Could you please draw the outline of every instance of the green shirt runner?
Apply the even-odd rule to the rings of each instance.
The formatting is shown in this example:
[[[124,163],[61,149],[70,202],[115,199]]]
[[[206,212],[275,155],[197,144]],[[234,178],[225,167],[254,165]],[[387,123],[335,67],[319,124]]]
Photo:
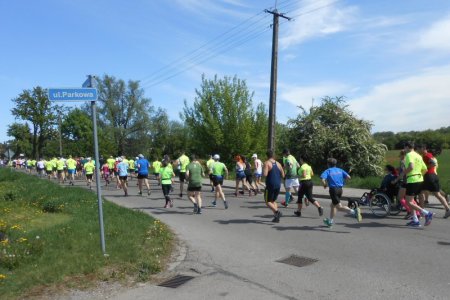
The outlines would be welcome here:
[[[171,184],[172,182],[171,180],[173,176],[173,168],[169,165],[160,169],[161,173],[161,183],[164,185]]]
[[[202,185],[202,179],[203,179],[202,175],[204,171],[203,168],[200,163],[196,162],[192,162],[188,165],[187,170],[189,173],[189,182],[188,186],[191,187],[201,187]]]
[[[412,162],[414,165],[413,169],[407,174],[406,173],[407,183],[415,183],[422,182],[424,181],[423,176],[423,172],[427,171],[427,167],[424,162],[422,158],[417,152],[414,151],[408,152],[405,157],[405,165],[407,169]]]

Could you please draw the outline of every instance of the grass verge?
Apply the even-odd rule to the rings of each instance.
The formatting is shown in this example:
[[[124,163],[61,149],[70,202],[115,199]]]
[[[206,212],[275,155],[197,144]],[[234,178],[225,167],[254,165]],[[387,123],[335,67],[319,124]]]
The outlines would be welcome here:
[[[151,275],[160,272],[171,252],[173,236],[165,225],[145,214],[120,207],[107,201],[103,203],[107,257],[103,256],[100,247],[97,198],[95,194],[82,188],[63,188],[53,183],[7,169],[0,169],[0,298],[9,299],[30,296],[37,291],[52,286],[79,287],[88,286],[92,282],[98,280],[119,280],[131,277],[138,281],[148,280]]]

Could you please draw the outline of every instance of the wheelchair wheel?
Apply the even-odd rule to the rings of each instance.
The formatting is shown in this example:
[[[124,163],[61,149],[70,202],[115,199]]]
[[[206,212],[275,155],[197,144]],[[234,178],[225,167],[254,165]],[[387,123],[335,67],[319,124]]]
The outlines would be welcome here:
[[[373,214],[378,217],[385,217],[389,215],[390,214],[391,202],[388,196],[383,193],[377,193],[370,199],[369,204],[370,208]]]
[[[399,202],[395,196],[394,199],[391,200],[390,211],[390,215],[397,215],[402,211],[402,207],[400,203]]]

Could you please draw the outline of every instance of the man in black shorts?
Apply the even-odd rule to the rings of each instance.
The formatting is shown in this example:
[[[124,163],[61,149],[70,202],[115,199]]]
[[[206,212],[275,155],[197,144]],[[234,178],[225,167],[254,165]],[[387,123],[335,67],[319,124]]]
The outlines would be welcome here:
[[[263,173],[266,178],[265,201],[267,206],[270,208],[274,215],[272,222],[279,223],[280,219],[282,215],[278,209],[276,201],[280,191],[282,179],[286,176],[285,175],[283,168],[280,163],[275,160],[273,151],[268,149],[267,153],[267,160],[264,164],[264,169]]]
[[[186,175],[188,182],[188,196],[189,200],[193,203],[194,207],[194,213],[201,214],[202,203],[201,194],[201,190],[204,173],[202,165],[197,161],[197,158],[195,154],[191,155],[191,160],[190,164],[186,167]]]

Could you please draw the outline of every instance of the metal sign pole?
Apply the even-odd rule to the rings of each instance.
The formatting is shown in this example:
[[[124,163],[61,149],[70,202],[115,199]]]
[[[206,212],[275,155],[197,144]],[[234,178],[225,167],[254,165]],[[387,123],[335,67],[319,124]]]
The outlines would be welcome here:
[[[99,220],[100,228],[100,232],[101,246],[103,254],[106,255],[106,251],[104,231],[103,214],[102,199],[101,194],[100,171],[100,163],[99,159],[98,140],[97,128],[96,113],[96,105],[95,101],[91,101],[92,116],[93,124],[94,149],[95,155],[95,170],[96,186],[98,205]],[[92,88],[92,76],[89,75],[90,84]]]

